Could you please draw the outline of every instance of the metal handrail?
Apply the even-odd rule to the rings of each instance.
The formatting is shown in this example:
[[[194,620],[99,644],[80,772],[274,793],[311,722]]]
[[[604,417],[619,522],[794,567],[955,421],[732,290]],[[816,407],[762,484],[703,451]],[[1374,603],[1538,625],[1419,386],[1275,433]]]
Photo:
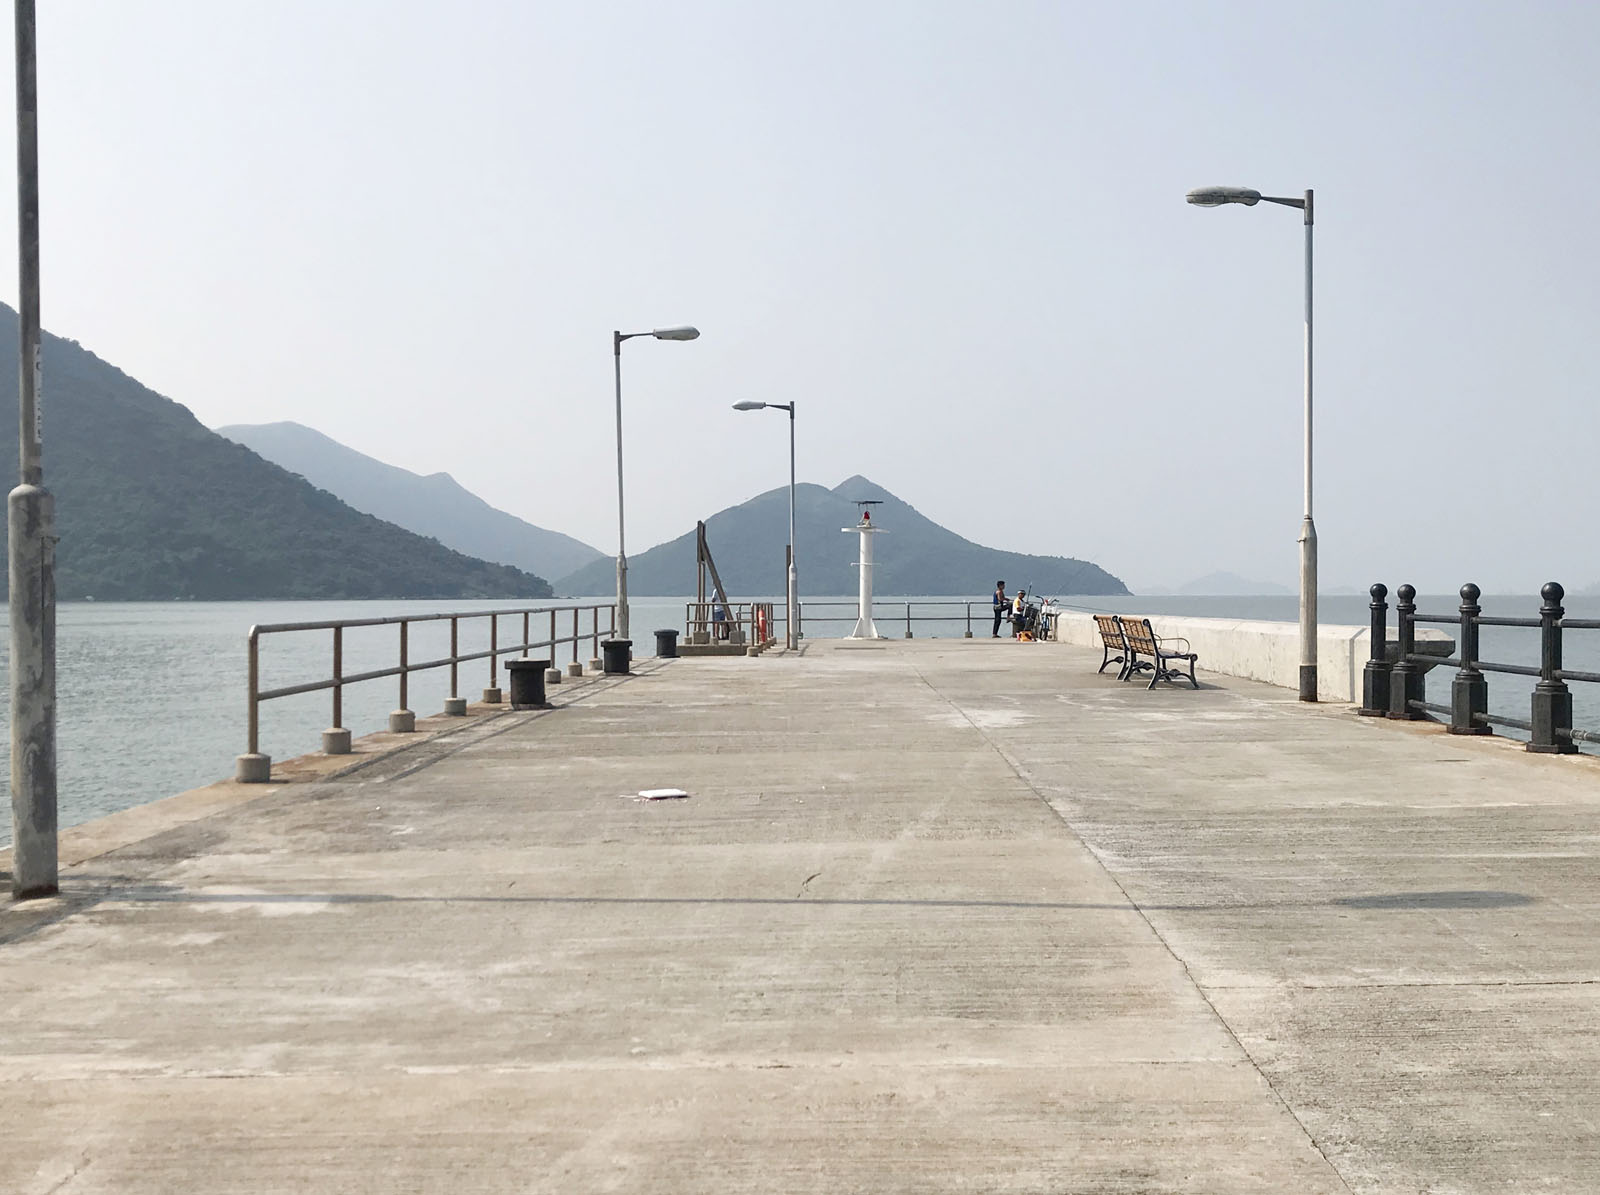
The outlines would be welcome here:
[[[872,602],[872,617],[878,622],[880,608],[886,611],[880,619],[886,623],[892,620],[906,622],[906,637],[912,637],[911,626],[912,622],[944,622],[965,621],[967,637],[971,638],[974,606],[985,612],[979,619],[980,625],[992,610],[992,599],[975,600],[957,599],[901,600],[877,599]],[[801,623],[803,628],[805,612],[814,608],[859,610],[859,603],[847,600],[801,603]],[[913,607],[960,607],[965,611],[961,617],[944,614],[912,614]],[[835,617],[823,616],[815,620],[846,622],[851,620],[852,614]],[[887,613],[890,608],[903,609],[905,613]]]
[[[517,653],[526,658],[531,649],[571,644],[572,659],[577,662],[579,644],[586,640],[591,642],[591,659],[598,657],[601,636],[615,637],[616,609],[614,602],[584,605],[527,607],[306,622],[259,624],[251,627],[247,638],[247,739],[249,756],[259,758],[259,707],[263,701],[325,690],[332,690],[332,730],[343,731],[343,689],[349,685],[391,677],[399,677],[399,712],[408,712],[408,675],[445,667],[450,668],[450,698],[458,699],[460,664],[489,659],[489,690],[497,690],[499,658]],[[259,684],[260,640],[266,635],[320,631],[332,631],[332,677],[264,690]],[[397,666],[351,674],[343,673],[343,632],[349,628],[399,626]],[[409,658],[409,628],[413,623],[450,622],[450,655],[413,664]],[[490,648],[462,653],[459,649],[459,630],[461,621],[489,619]],[[500,644],[501,619],[521,616],[522,623],[521,643]],[[549,637],[533,639],[532,618],[549,616]],[[557,635],[557,616],[568,613],[572,616],[571,634]],[[587,631],[581,628],[581,615],[589,612]]]
[[[726,609],[717,601],[685,602],[685,634],[690,643],[739,642],[749,645],[764,646],[775,641],[780,612],[775,602],[767,601],[730,602]],[[785,618],[787,613],[785,608],[782,613]]]
[[[1600,619],[1565,619],[1563,586],[1551,581],[1542,588],[1540,614],[1536,619],[1484,615],[1479,604],[1481,589],[1470,582],[1459,590],[1462,601],[1457,615],[1425,615],[1416,613],[1414,586],[1402,585],[1397,592],[1399,659],[1391,666],[1386,653],[1387,586],[1372,585],[1371,655],[1364,676],[1363,714],[1409,719],[1436,712],[1448,716],[1451,734],[1487,734],[1496,726],[1510,726],[1529,733],[1528,751],[1547,753],[1574,753],[1580,742],[1600,742],[1600,732],[1572,727],[1572,698],[1565,682],[1600,683],[1600,673],[1562,668],[1564,630],[1600,630]],[[1487,662],[1479,658],[1479,630],[1486,626],[1540,630],[1540,666]],[[1488,673],[1537,677],[1531,700],[1531,718],[1526,720],[1488,711]],[[1456,624],[1462,627],[1459,657],[1442,659],[1416,652],[1415,625],[1422,622]],[[1423,675],[1428,666],[1455,666],[1449,706],[1429,704],[1424,697]]]

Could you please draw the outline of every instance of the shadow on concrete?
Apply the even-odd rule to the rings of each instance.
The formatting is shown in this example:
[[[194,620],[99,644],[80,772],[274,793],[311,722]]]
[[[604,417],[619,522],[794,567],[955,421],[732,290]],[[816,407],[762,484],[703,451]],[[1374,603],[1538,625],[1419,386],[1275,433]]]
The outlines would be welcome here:
[[[805,895],[793,897],[631,897],[523,895],[511,894],[412,895],[379,893],[212,893],[145,885],[104,892],[99,899],[135,903],[295,904],[464,903],[589,906],[791,906],[1039,910],[1046,911],[1108,911],[1223,912],[1231,910],[1304,909],[1334,906],[1383,909],[1470,908],[1518,907],[1535,903],[1535,898],[1516,893],[1488,891],[1431,892],[1342,898],[1326,901],[1239,902],[1174,904],[1137,904],[1133,902],[1061,902],[988,899],[893,898],[834,898]]]
[[[1535,904],[1538,898],[1515,892],[1474,890],[1398,893],[1308,901],[1183,903],[1081,902],[919,898],[834,898],[806,895],[791,897],[626,897],[495,894],[421,895],[360,892],[201,892],[124,878],[84,886],[64,885],[60,897],[0,906],[0,947],[15,942],[68,918],[106,904],[273,905],[472,904],[584,907],[627,906],[715,906],[856,908],[979,909],[1053,912],[1190,913],[1209,914],[1269,910],[1285,911],[1337,907],[1378,910],[1483,909],[1515,908]]]

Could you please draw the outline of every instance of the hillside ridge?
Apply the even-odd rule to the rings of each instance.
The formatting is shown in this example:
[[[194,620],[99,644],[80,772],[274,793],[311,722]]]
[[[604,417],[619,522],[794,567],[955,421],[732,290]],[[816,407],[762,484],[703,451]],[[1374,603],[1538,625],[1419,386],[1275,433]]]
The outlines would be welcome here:
[[[564,575],[603,557],[598,550],[572,537],[533,524],[495,507],[460,484],[450,473],[441,471],[424,475],[378,460],[317,430],[291,420],[271,423],[224,425],[214,430],[333,494],[356,509],[425,536],[468,555],[513,566],[546,577]]]
[[[525,571],[477,559],[351,508],[338,498],[204,427],[185,406],[156,392],[71,340],[46,332],[42,344],[43,475],[56,504],[56,588],[59,599],[142,600],[200,599],[545,598],[552,592],[546,580]],[[16,311],[0,303],[0,403],[15,410],[18,379]],[[0,452],[17,456],[17,420],[0,419]]]
[[[1074,558],[1009,552],[979,545],[933,522],[899,497],[864,476],[855,475],[831,488],[804,482],[795,487],[796,563],[802,594],[849,594],[856,591],[857,542],[840,532],[858,522],[860,499],[878,501],[872,520],[887,533],[875,542],[874,589],[879,596],[988,594],[999,579],[1043,593],[1112,595],[1128,593],[1121,580],[1093,563]],[[788,486],[765,492],[706,518],[708,543],[729,595],[782,594],[786,589],[785,550],[788,540]],[[629,590],[641,596],[679,596],[695,592],[695,533],[690,531],[629,559]],[[615,580],[612,561],[602,560],[554,581],[558,593],[599,596],[613,591]]]

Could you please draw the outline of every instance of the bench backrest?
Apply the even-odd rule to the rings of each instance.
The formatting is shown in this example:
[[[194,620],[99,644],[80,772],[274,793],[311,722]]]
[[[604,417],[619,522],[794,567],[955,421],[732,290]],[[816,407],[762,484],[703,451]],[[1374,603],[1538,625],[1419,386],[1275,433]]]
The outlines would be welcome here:
[[[1121,616],[1119,621],[1129,647],[1133,652],[1154,657],[1157,650],[1156,638],[1148,618],[1136,618]]]
[[[1097,614],[1093,616],[1103,641],[1104,646],[1120,651],[1124,648],[1122,630],[1116,615]]]

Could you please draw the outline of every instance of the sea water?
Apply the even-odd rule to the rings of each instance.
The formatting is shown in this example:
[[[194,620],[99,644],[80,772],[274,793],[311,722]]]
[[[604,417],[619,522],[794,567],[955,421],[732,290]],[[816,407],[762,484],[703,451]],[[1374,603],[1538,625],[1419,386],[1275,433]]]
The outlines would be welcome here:
[[[375,602],[63,603],[58,609],[58,796],[61,825],[75,824],[231,776],[235,757],[246,750],[246,638],[251,625],[511,608],[508,602]],[[992,621],[986,596],[880,598],[873,611],[881,635],[958,638],[967,631],[986,638]],[[1275,597],[1067,597],[1060,602],[1076,609],[1294,622],[1299,614],[1295,596]],[[279,760],[318,750],[320,732],[332,724],[330,691],[266,701],[260,707],[260,750]],[[260,653],[262,689],[328,679],[332,674],[330,631],[263,635]],[[343,723],[357,736],[382,729],[400,700],[395,677],[345,686]],[[397,626],[349,629],[345,631],[344,674],[394,667],[399,659]],[[653,655],[655,628],[684,628],[686,599],[644,598],[630,603],[635,655]],[[812,639],[843,637],[854,626],[854,598],[806,598],[805,636]],[[1537,665],[1537,630],[1483,628],[1481,656],[1498,662]],[[449,669],[411,674],[407,705],[421,717],[439,712],[449,691]],[[449,655],[449,624],[412,623],[407,651],[413,664]],[[1530,678],[1490,675],[1491,709],[1527,718]],[[1565,666],[1600,673],[1600,632],[1570,632],[1565,638]],[[1368,624],[1366,597],[1323,596],[1318,613],[1323,624]],[[1600,728],[1600,686],[1573,684],[1576,725]],[[1538,596],[1484,597],[1487,614],[1536,617]],[[490,681],[487,659],[460,665],[458,693],[475,701]],[[556,647],[556,664],[593,658],[593,624],[587,612],[580,617],[581,644]],[[461,622],[460,651],[488,649],[488,619]],[[1600,598],[1576,597],[1564,603],[1571,618],[1600,618]],[[1446,704],[1451,668],[1430,673],[1428,700]],[[1422,613],[1454,613],[1458,597],[1419,598]],[[521,644],[522,619],[501,618],[499,644]],[[9,702],[0,701],[0,755],[9,756]],[[549,615],[532,618],[532,639],[549,637]],[[0,635],[0,673],[9,685],[8,638]],[[557,635],[572,634],[571,612],[557,615]],[[0,814],[0,843],[9,840],[10,819]],[[782,596],[775,601],[781,631]]]

